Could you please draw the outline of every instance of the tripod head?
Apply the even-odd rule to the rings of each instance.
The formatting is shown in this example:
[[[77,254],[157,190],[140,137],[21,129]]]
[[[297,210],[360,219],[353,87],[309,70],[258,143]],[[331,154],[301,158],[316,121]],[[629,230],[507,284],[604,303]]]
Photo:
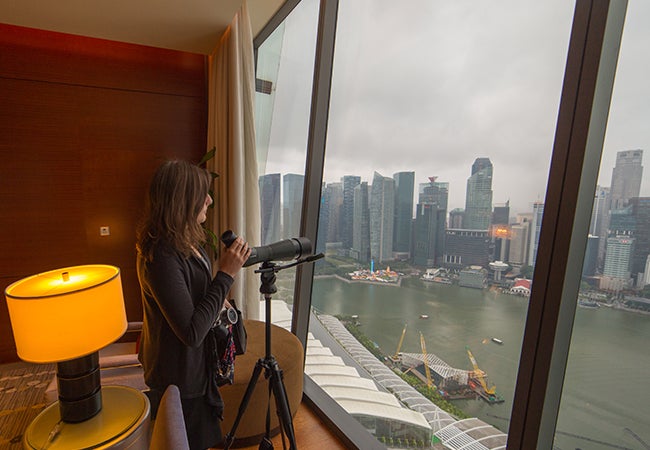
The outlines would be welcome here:
[[[305,263],[315,261],[324,257],[324,253],[318,253],[320,254],[313,255],[299,259],[291,263],[283,265],[279,265],[271,261],[266,261],[261,264],[260,268],[256,269],[254,273],[259,273],[261,281],[260,292],[266,296],[277,292],[277,289],[275,285],[276,280],[276,276],[275,274],[281,270],[287,269]]]

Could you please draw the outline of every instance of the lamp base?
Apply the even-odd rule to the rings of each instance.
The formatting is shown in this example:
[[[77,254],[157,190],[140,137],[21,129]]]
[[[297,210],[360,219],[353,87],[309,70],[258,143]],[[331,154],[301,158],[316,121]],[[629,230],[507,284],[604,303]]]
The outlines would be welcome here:
[[[92,418],[80,423],[60,423],[60,409],[56,403],[51,404],[34,419],[27,428],[23,436],[23,450],[40,450],[46,448],[50,450],[93,449],[148,450],[149,443],[150,413],[150,406],[146,395],[135,389],[124,386],[104,386],[103,391],[103,400],[104,404],[102,410]]]
[[[100,412],[102,408],[101,381],[99,369],[99,355],[97,351],[87,356],[57,363],[57,382],[59,398],[59,406],[61,418],[65,423],[78,423],[90,419]]]

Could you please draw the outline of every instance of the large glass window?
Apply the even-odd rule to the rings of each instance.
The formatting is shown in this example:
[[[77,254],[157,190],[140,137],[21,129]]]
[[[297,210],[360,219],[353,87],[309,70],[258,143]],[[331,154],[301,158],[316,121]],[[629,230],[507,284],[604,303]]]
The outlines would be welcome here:
[[[261,213],[261,244],[265,245],[289,238],[299,237],[307,144],[307,140],[318,16],[318,2],[314,0],[304,0],[299,3],[287,17],[260,46],[257,53],[256,84],[256,129]],[[293,298],[295,269],[279,271],[276,286],[278,290],[272,299],[291,305]],[[290,306],[277,308],[276,322],[290,328]]]
[[[650,339],[650,285],[648,257],[650,253],[650,179],[644,171],[650,133],[646,124],[650,121],[650,89],[646,81],[650,75],[650,57],[648,53],[647,23],[650,18],[650,8],[646,2],[630,2],[623,35],[602,159],[593,208],[567,367],[554,443],[559,448],[580,448],[599,449],[620,448],[633,449],[650,448],[650,432],[647,425],[650,412],[650,392],[643,387],[650,376],[650,355],[647,350]]]
[[[644,342],[649,337],[645,322],[638,318],[644,309],[645,266],[642,274],[620,262],[631,261],[643,242],[641,192],[613,208],[614,176],[599,179],[579,299],[570,298],[571,314],[564,314],[568,299],[574,291],[617,41],[606,38],[606,50],[597,47],[610,4],[582,1],[322,1],[315,98],[307,136],[307,115],[294,114],[310,97],[299,93],[302,70],[290,70],[283,82],[284,59],[312,71],[313,52],[288,44],[289,18],[281,27],[285,36],[263,44],[273,48],[269,75],[258,65],[258,78],[277,79],[257,107],[266,107],[265,124],[258,124],[261,188],[265,182],[278,186],[285,174],[301,174],[308,145],[309,188],[301,222],[317,250],[327,256],[311,269],[299,272],[296,333],[306,341],[306,393],[348,434],[361,433],[390,447],[504,448],[510,430],[511,445],[522,448],[551,447],[571,327],[575,327],[554,448],[640,448],[648,444],[640,426],[647,398],[616,398],[621,383],[630,383],[633,355],[638,354],[637,379],[648,374],[642,347],[624,351],[625,365],[617,365],[618,350]],[[621,63],[617,92],[628,90],[624,109],[615,100],[612,118],[621,110],[619,127],[609,127],[603,168],[607,160],[616,174],[617,152],[630,153],[630,160],[643,149],[643,84],[619,80],[626,73],[644,77],[643,37],[627,38],[629,60]],[[290,222],[277,212],[291,202],[274,189],[264,243],[291,235],[282,234]],[[313,40],[303,38],[316,30],[316,1],[303,1],[312,13],[292,23],[294,37],[313,49]],[[329,44],[334,35],[332,18],[338,7],[331,100],[322,92],[329,90]],[[291,311],[293,273],[280,280],[282,307]],[[326,151],[317,219],[314,191],[319,187],[320,157]],[[286,84],[286,102],[280,107],[280,88]],[[626,172],[618,175],[629,184],[636,176]],[[546,198],[549,161],[554,159]],[[568,47],[575,6],[575,27]]]
[[[328,134],[317,246],[327,257],[317,264],[313,287],[310,329],[313,339],[307,351],[306,373],[380,441],[393,448],[446,441],[477,427],[493,437],[482,441],[496,447],[506,441],[544,206],[545,192],[574,5],[566,2],[393,2],[342,2],[339,7]]]

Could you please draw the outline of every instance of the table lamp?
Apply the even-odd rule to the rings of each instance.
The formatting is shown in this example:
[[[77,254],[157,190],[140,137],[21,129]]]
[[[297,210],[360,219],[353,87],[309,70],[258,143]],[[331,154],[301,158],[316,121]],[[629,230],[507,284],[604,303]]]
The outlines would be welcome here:
[[[121,337],[127,329],[127,323],[119,268],[107,265],[82,265],[54,270],[24,278],[6,287],[5,294],[18,355],[24,361],[38,363],[57,362],[57,383],[61,421],[69,423],[77,423],[85,421],[97,415],[102,410],[102,401],[98,351]]]

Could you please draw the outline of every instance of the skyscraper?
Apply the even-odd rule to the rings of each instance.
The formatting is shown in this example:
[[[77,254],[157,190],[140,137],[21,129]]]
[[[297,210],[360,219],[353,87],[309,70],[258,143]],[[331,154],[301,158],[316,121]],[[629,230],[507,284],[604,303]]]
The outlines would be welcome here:
[[[603,274],[600,288],[615,291],[619,291],[630,286],[631,277],[630,267],[634,244],[634,239],[627,236],[615,236],[607,239],[607,249]]]
[[[420,185],[416,216],[414,225],[413,248],[413,261],[415,265],[426,267],[438,266],[442,265],[445,249],[445,241],[446,219],[448,200],[449,183],[443,182],[436,182],[436,177],[430,177],[428,182]]]
[[[604,262],[606,242],[609,219],[609,213],[611,206],[610,187],[597,186],[594,199],[589,233],[598,237],[597,263],[596,270],[602,270]]]
[[[334,183],[327,183],[324,188],[322,194],[322,203],[321,208],[323,212],[320,218],[319,229],[322,228],[325,243],[340,242],[341,209],[343,202],[343,196],[342,185],[339,181]]]
[[[528,260],[530,225],[532,214],[517,214],[516,222],[510,225],[510,244],[508,257],[508,261],[512,266],[520,268],[528,264]]]
[[[340,239],[342,243],[342,247],[346,250],[352,247],[353,235],[353,221],[354,199],[354,188],[359,185],[361,181],[361,177],[349,175],[342,177],[341,182],[342,184],[343,194],[340,221]]]
[[[369,207],[369,191],[367,182],[362,182],[355,187],[353,193],[353,240],[351,256],[361,262],[366,263],[370,261],[370,230]]]
[[[261,244],[266,245],[280,240],[281,212],[281,204],[280,200],[281,188],[281,175],[278,173],[259,176],[259,186],[261,217]]]
[[[471,175],[467,181],[465,216],[463,222],[463,229],[484,230],[489,230],[492,209],[492,181],[493,167],[489,158],[478,158],[473,162]]]
[[[283,177],[283,183],[282,196],[283,200],[282,205],[283,215],[282,238],[291,238],[300,236],[300,226],[304,180],[304,175],[294,174],[285,174]]]
[[[646,262],[647,258],[650,253],[650,197],[638,197],[630,199],[630,204],[635,221],[635,233],[634,231],[635,244],[632,259],[631,270],[634,278],[635,276],[638,282],[642,282],[643,274],[646,268]]]
[[[392,248],[393,250],[394,196],[394,180],[375,172],[374,174],[369,202],[370,220],[370,240],[371,258],[377,263],[393,259]]]
[[[509,200],[504,205],[495,205],[493,211],[491,229],[491,235],[494,242],[494,261],[507,261],[508,257],[510,237],[511,233],[509,226],[509,217],[510,213]]]
[[[394,226],[393,231],[393,251],[401,253],[406,253],[410,252],[412,236],[413,208],[413,200],[415,181],[415,172],[400,172],[393,175],[395,186]]]
[[[530,239],[529,243],[528,260],[528,265],[534,267],[536,259],[542,223],[544,207],[544,203],[540,202],[535,202],[533,205],[533,209],[532,220],[530,224],[529,235]]]
[[[639,196],[643,170],[642,162],[643,150],[630,150],[617,152],[616,160],[616,164],[612,172],[612,180],[610,189],[611,205],[611,209],[615,210],[624,208],[629,202],[631,198]]]

